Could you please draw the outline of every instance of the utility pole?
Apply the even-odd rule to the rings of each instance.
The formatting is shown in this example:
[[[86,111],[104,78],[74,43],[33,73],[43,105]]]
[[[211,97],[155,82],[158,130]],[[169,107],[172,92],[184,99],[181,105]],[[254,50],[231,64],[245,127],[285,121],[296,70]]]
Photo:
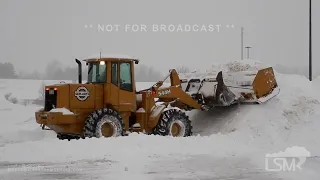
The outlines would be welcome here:
[[[243,41],[244,29],[245,28],[241,27],[241,60],[243,60],[243,49],[244,51],[243,45]]]
[[[312,81],[312,10],[311,1],[313,0],[309,0],[309,80]]]
[[[248,49],[247,50],[247,59],[251,58],[250,57],[249,52],[250,48],[253,48],[249,46],[248,46],[244,48]]]

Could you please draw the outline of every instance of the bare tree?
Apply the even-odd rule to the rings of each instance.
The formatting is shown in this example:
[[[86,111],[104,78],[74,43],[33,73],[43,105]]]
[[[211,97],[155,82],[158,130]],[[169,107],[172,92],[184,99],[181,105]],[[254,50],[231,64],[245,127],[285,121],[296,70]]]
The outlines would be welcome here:
[[[176,68],[176,71],[179,73],[189,73],[190,71],[191,70],[187,67],[183,65],[181,66]]]
[[[45,98],[45,84],[43,80],[42,81],[40,85],[39,92],[38,90],[39,94],[39,100],[44,100]]]
[[[33,100],[33,103],[39,105],[43,105],[45,100],[45,85],[46,85],[42,79],[42,82],[41,82],[39,90],[38,89],[39,97],[37,99]]]

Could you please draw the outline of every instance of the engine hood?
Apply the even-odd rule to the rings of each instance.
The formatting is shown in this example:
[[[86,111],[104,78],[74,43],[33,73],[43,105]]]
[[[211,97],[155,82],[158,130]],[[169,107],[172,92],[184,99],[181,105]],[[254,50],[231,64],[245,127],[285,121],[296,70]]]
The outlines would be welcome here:
[[[48,93],[46,93],[46,101],[55,101],[54,106],[54,107],[58,108],[79,109],[93,109],[97,106],[96,101],[98,100],[100,105],[102,103],[103,93],[103,85],[95,84],[56,84],[52,85],[46,86],[46,91],[48,92],[52,90],[56,91],[55,92],[54,97],[52,96]],[[52,99],[54,100],[49,100]]]

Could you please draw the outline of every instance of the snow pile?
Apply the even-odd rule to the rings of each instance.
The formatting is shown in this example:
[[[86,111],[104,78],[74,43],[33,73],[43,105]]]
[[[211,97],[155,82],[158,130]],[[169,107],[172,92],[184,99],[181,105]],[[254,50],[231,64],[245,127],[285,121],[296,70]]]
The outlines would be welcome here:
[[[219,64],[213,65],[209,70],[208,68],[207,72],[217,72],[221,71],[226,72],[234,72],[253,71],[257,71],[265,68],[270,67],[270,66],[264,63],[258,61],[248,60],[239,60],[235,61],[231,61],[223,64]]]
[[[231,86],[235,86],[252,85],[252,84],[257,72],[262,69],[264,69],[272,66],[270,66],[264,63],[258,61],[248,60],[241,60],[239,61],[232,61],[222,64],[217,65],[213,65],[210,69],[207,70],[207,72],[212,74],[216,74],[221,71],[222,71],[223,74],[222,74],[225,84]]]
[[[211,65],[213,66],[204,72],[197,71],[189,73],[180,73],[179,76],[181,79],[185,79],[189,80],[195,78],[203,79],[206,78],[213,78],[215,79],[217,75],[220,71],[222,71],[222,75],[224,80],[227,85],[233,85],[237,86],[242,85],[251,85],[255,76],[255,75],[258,71],[259,70],[270,67],[269,65],[258,61],[248,60],[243,60],[239,61],[232,61],[222,64]]]
[[[52,112],[59,112],[63,114],[64,115],[70,115],[75,114],[68,109],[64,108],[56,108],[49,111]]]
[[[146,112],[144,108],[140,108],[135,112],[139,113],[137,112],[143,112],[141,113]]]
[[[190,112],[196,133],[209,135],[214,132],[223,132],[231,139],[239,140],[255,147],[263,147],[267,149],[274,147],[281,147],[293,145],[300,143],[314,149],[320,148],[320,142],[315,142],[312,137],[316,134],[320,134],[316,127],[320,125],[319,121],[316,120],[320,113],[320,98],[313,84],[305,77],[297,75],[284,75],[276,73],[275,75],[281,92],[275,97],[264,104],[258,105],[242,105],[237,108],[231,108],[220,113],[219,111],[212,114],[203,115],[203,112]],[[236,61],[220,65],[216,65],[214,69],[219,69],[227,72],[250,71],[261,69],[269,66],[259,62],[251,61]],[[302,137],[309,137],[310,141],[304,141]],[[298,135],[303,132],[304,136]],[[309,132],[304,131],[309,128]]]
[[[278,98],[281,100],[280,102],[282,106],[283,115],[292,123],[298,123],[304,121],[309,121],[308,116],[315,114],[319,109],[320,102],[319,101],[320,97],[314,87],[312,82],[309,81],[306,77],[298,75],[277,75],[277,79],[281,90],[280,94]]]

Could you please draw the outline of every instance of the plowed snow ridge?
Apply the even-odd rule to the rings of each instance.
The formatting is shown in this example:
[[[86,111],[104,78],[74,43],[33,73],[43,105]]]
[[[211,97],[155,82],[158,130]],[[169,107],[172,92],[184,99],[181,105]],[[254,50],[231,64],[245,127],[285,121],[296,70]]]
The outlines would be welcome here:
[[[276,77],[281,90],[279,95],[262,105],[243,105],[221,110],[214,110],[211,112],[190,112],[196,131],[201,135],[209,135],[213,133],[220,133],[231,138],[229,139],[247,144],[259,145],[259,147],[274,145],[278,147],[289,145],[290,143],[314,145],[319,145],[313,147],[320,147],[318,142],[312,140],[319,126],[318,114],[320,105],[319,100],[319,95],[317,95],[318,86],[317,81],[313,83],[303,76],[295,75],[285,75],[276,73]],[[244,61],[236,61],[228,63],[216,65],[207,72],[213,72],[220,69],[226,72],[251,71],[255,71],[261,68],[270,67],[260,62]],[[310,137],[307,141],[302,139],[310,136]]]

